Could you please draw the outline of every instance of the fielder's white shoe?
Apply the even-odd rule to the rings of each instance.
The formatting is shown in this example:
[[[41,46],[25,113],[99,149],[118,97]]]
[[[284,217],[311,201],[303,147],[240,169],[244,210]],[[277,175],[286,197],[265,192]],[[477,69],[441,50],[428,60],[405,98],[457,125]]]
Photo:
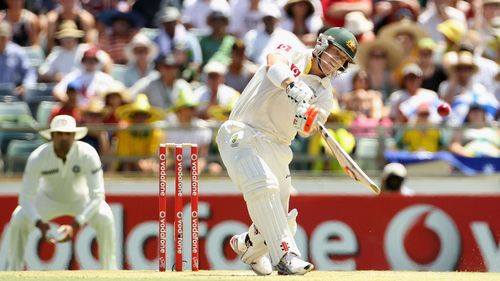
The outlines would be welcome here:
[[[288,252],[282,257],[280,261],[277,265],[278,275],[303,275],[310,271],[314,269],[313,264],[302,260],[292,253]]]
[[[245,253],[251,245],[251,243],[247,234],[244,235],[234,235],[230,240],[230,245],[233,251],[241,258]],[[273,269],[272,265],[269,258],[265,255],[250,263],[244,262],[250,265],[251,269],[258,275],[268,275],[272,273]]]

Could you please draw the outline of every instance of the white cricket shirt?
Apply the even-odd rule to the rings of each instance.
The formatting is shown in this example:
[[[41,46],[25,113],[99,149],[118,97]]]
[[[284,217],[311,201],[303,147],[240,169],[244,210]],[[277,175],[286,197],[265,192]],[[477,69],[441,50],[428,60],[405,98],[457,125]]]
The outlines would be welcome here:
[[[29,215],[33,222],[41,218],[35,206],[35,199],[38,192],[42,192],[47,197],[52,200],[65,204],[76,204],[76,202],[87,201],[90,199],[85,208],[75,219],[81,224],[85,223],[98,210],[100,202],[104,199],[104,186],[102,166],[99,156],[95,149],[87,143],[75,141],[70,149],[64,162],[59,158],[55,154],[52,142],[44,144],[39,147],[29,156],[23,176],[22,186],[19,197],[19,204]]]
[[[268,79],[266,65],[262,65],[258,70],[241,95],[231,113],[229,119],[241,122],[259,130],[278,143],[290,144],[297,132],[293,125],[293,121],[296,109],[296,105],[287,96],[285,90],[277,87]],[[315,75],[306,74],[306,69],[310,67],[312,55],[312,50],[299,51],[295,52],[293,48],[286,44],[279,44],[276,48],[274,52],[284,55],[288,59],[290,68],[296,77],[306,83],[312,90],[316,92],[317,97],[312,100],[310,104],[315,104],[320,110],[318,121],[324,123],[333,107],[333,101],[334,101],[330,77],[321,78]]]

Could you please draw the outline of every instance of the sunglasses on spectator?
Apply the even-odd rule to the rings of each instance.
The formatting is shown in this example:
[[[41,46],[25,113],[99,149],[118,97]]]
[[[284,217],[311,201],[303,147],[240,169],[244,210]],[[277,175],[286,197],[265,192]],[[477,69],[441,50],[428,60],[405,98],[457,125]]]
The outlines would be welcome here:
[[[371,53],[370,56],[371,57],[373,58],[384,59],[386,58],[386,54],[382,52],[373,52],[375,53]]]
[[[96,58],[83,58],[82,61],[84,63],[97,63],[100,61]]]
[[[471,72],[473,71],[473,67],[471,66],[463,65],[459,65],[461,66],[457,66],[456,69],[458,71],[471,71]]]
[[[137,47],[133,49],[133,53],[136,54],[143,54],[148,53],[148,48],[146,47]]]

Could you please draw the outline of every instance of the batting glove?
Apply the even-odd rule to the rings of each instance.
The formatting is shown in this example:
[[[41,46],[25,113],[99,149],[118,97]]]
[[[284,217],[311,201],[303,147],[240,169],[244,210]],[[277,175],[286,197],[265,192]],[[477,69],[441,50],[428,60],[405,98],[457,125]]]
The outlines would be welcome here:
[[[319,112],[319,108],[314,105],[310,105],[309,103],[299,103],[297,106],[293,125],[297,130],[302,131],[306,133],[310,132],[313,127],[315,126]]]
[[[306,84],[300,80],[295,82],[291,82],[286,88],[286,92],[288,96],[295,104],[304,103],[308,103],[315,95],[311,88]]]

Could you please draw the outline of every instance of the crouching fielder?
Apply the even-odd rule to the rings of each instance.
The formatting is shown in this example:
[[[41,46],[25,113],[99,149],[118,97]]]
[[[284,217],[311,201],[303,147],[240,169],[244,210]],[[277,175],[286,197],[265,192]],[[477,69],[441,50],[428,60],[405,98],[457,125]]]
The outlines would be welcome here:
[[[274,51],[267,56],[267,64],[260,67],[241,95],[228,120],[220,128],[217,139],[221,156],[231,178],[243,194],[250,217],[253,223],[248,232],[233,237],[230,243],[232,248],[245,263],[249,264],[256,273],[262,275],[271,274],[274,265],[280,274],[293,275],[302,275],[313,269],[313,265],[300,259],[301,255],[294,239],[296,210],[289,211],[289,202],[291,186],[290,170],[288,166],[292,159],[292,152],[289,146],[297,132],[305,137],[317,131],[317,123],[324,123],[333,105],[333,97],[331,83],[332,76],[345,70],[348,64],[353,61],[358,45],[354,35],[342,28],[331,28],[319,35],[315,49],[298,52],[285,43],[278,45]]]
[[[9,228],[10,236],[8,270],[22,270],[26,243],[29,234],[33,228],[37,227],[42,232],[42,239],[47,240],[47,233],[49,229],[48,221],[56,217],[68,215],[75,217],[72,225],[64,225],[60,227],[61,237],[51,242],[62,242],[72,239],[77,229],[87,223],[94,228],[97,234],[98,250],[101,265],[103,269],[116,269],[115,246],[115,232],[113,215],[109,206],[105,201],[102,165],[99,156],[94,148],[86,143],[77,141],[85,136],[88,128],[82,127],[76,127],[75,119],[67,115],[58,115],[52,121],[49,129],[39,132],[42,136],[52,141],[44,144],[39,147],[30,155],[24,172],[22,186],[19,196],[19,205],[14,211],[11,218]]]

